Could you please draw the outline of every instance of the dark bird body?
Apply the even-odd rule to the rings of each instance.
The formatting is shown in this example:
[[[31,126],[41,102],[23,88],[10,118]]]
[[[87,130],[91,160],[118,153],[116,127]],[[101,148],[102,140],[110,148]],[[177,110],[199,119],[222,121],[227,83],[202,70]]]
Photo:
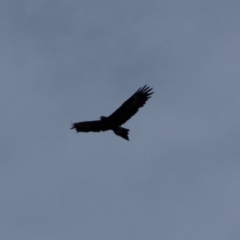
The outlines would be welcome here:
[[[121,127],[121,125],[122,125],[126,122],[134,115],[138,112],[138,109],[144,106],[146,102],[151,96],[153,94],[152,89],[145,85],[144,87],[140,88],[127,100],[114,112],[109,116],[107,117],[102,116],[101,115],[100,120],[92,121],[87,121],[83,122],[73,123],[71,129],[76,129],[77,132],[97,132],[111,130],[117,135],[127,140],[129,140],[128,134],[129,130],[125,128]]]

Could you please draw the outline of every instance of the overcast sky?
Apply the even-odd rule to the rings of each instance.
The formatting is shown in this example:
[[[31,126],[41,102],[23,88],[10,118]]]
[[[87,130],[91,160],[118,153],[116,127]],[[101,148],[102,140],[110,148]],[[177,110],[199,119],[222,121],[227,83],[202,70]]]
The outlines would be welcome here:
[[[0,127],[0,239],[7,240],[154,240],[227,240],[240,240],[240,234],[240,13],[240,0],[144,0],[112,0],[1,0],[0,5],[0,82]],[[154,94],[144,107],[123,127],[130,128],[129,143],[112,132],[96,133],[77,133],[70,129],[71,122],[94,120],[103,115],[108,116],[145,83],[154,88]]]

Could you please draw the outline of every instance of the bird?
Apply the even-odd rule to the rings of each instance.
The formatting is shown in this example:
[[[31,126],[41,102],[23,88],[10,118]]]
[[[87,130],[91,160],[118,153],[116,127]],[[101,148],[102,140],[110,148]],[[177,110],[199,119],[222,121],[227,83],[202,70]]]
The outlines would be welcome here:
[[[155,92],[152,92],[152,88],[146,85],[141,87],[128,99],[116,110],[110,115],[107,117],[101,115],[100,120],[91,121],[77,122],[72,124],[70,129],[75,129],[77,133],[80,132],[96,132],[112,130],[117,136],[121,137],[129,142],[129,135],[128,137],[129,129],[124,128],[120,127],[138,112],[139,108],[143,107],[147,101],[151,96]]]

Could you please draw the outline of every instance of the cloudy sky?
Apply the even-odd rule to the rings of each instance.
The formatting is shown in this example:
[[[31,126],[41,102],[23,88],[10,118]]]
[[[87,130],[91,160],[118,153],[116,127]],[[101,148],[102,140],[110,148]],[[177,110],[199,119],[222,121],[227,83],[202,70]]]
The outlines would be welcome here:
[[[0,238],[6,240],[106,240],[110,239],[119,240],[184,240],[188,239],[201,240],[240,240],[240,44],[240,1],[234,0],[147,0],[114,0],[81,0],[2,0],[0,4],[0,49],[1,53],[0,64],[0,107],[1,111],[0,124],[1,133],[0,144]],[[130,129],[130,142],[126,141],[110,132],[100,133],[79,134],[69,129],[72,122],[98,119],[102,115],[108,116],[139,88],[146,84],[154,88],[154,95],[140,112],[123,126]]]

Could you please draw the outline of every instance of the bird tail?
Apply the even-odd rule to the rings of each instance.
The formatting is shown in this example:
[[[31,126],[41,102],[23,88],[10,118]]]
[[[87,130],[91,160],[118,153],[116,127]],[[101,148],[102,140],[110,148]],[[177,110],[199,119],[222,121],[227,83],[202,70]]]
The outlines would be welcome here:
[[[116,128],[118,129],[113,130],[115,134],[129,141],[129,139],[128,135],[129,129],[128,129],[121,127]]]

